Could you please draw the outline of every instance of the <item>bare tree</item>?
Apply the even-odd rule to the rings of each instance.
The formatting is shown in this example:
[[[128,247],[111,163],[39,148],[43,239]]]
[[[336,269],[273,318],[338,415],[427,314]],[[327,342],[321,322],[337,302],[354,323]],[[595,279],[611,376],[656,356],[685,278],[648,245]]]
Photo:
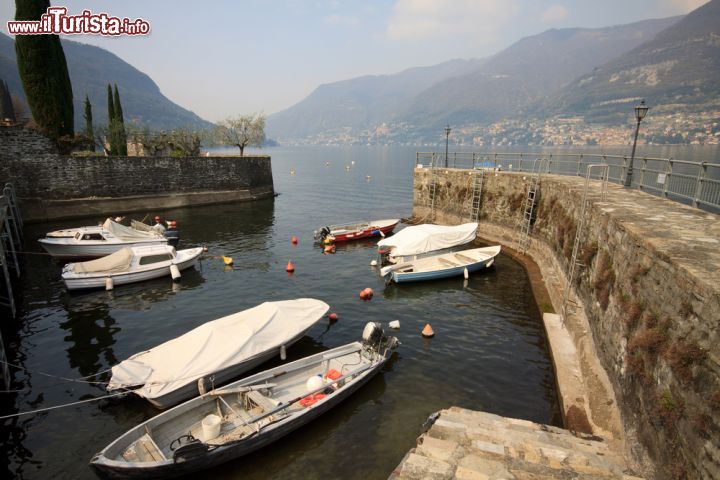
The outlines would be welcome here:
[[[237,146],[240,150],[240,156],[243,156],[245,147],[250,146],[262,147],[265,141],[265,115],[261,113],[249,115],[240,115],[236,117],[230,117],[219,123],[215,131],[217,141],[223,144]]]

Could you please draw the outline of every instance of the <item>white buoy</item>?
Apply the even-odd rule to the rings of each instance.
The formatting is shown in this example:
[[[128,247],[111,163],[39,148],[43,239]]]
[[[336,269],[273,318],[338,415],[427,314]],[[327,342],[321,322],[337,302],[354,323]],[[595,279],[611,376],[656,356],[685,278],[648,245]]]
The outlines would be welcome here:
[[[375,267],[376,265],[377,267],[377,260],[371,260],[370,265],[371,266]]]
[[[281,345],[280,350],[280,357],[282,361],[286,360],[287,356],[286,351],[286,347],[285,345]]]
[[[468,279],[469,277],[469,273],[467,269],[468,268],[464,268],[463,274],[465,279]]]
[[[314,375],[308,378],[306,382],[306,388],[308,392],[312,392],[317,390],[323,387],[325,384],[320,374]]]
[[[394,321],[389,322],[388,326],[392,329],[400,329],[400,321],[398,320],[392,320]]]
[[[181,274],[177,265],[173,264],[170,267],[170,271],[173,281],[177,281],[181,278]]]
[[[105,280],[105,287],[106,291],[108,291],[113,290],[114,286],[114,283],[112,278],[111,277],[107,277]]]

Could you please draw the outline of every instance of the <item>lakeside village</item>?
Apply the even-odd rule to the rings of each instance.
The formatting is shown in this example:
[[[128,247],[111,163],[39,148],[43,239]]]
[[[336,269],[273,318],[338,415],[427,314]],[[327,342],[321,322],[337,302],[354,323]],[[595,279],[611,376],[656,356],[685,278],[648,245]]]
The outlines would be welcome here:
[[[503,120],[484,125],[475,124],[454,126],[449,139],[453,144],[479,147],[498,146],[564,146],[627,145],[632,142],[632,127],[627,124],[612,125],[586,122],[582,117],[555,117],[545,119]],[[720,145],[720,110],[711,110],[703,112],[668,112],[666,108],[654,107],[652,118],[648,118],[638,139],[638,144],[657,144]],[[437,140],[431,133],[425,138],[417,136],[418,126],[406,122],[398,123],[382,123],[374,128],[356,131],[346,127],[301,139],[281,142],[288,145],[440,145],[445,143]]]

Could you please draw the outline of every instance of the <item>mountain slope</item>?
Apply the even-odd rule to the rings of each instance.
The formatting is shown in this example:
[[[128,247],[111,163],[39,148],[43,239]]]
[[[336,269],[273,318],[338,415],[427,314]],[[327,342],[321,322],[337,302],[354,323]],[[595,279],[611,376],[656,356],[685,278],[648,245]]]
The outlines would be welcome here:
[[[379,122],[391,120],[396,112],[405,108],[415,95],[438,81],[475,70],[481,66],[484,60],[474,59],[472,60],[452,60],[433,66],[412,68],[393,75],[369,75],[343,81],[321,85],[302,101],[288,109],[269,116],[267,120],[267,128],[270,136],[282,138],[297,138],[322,132],[337,131],[343,128],[368,128]]]
[[[661,32],[651,40],[579,78],[552,101],[559,113],[584,113],[587,120],[604,121],[623,121],[638,98],[647,98],[648,104],[656,108],[663,105],[676,110],[698,108],[709,102],[720,102],[720,0],[713,0],[686,16],[680,21]]]
[[[134,120],[143,125],[158,129],[169,129],[184,126],[191,126],[197,128],[206,128],[212,125],[192,112],[181,107],[166,98],[151,78],[115,55],[101,48],[63,39],[62,42],[73,87],[74,109],[76,130],[84,128],[83,103],[87,93],[93,108],[93,117],[95,124],[107,124],[107,83],[118,84],[126,124]],[[24,97],[16,65],[14,42],[8,35],[0,34],[0,77],[6,80],[12,93]]]
[[[536,102],[551,94],[581,75],[648,40],[680,18],[674,17],[660,20],[648,20],[626,25],[594,29],[553,29],[531,37],[526,37],[492,57],[476,72],[446,80],[431,87],[417,96],[412,104],[400,117],[411,123],[436,127],[447,122],[456,124],[492,121],[524,114]]]

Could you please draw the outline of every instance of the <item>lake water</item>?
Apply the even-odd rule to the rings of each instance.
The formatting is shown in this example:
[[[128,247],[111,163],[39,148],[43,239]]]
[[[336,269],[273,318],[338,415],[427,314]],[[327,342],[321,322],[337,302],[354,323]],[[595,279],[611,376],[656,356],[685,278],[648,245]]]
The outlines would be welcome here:
[[[288,351],[288,361],[357,340],[366,321],[401,321],[400,346],[381,373],[357,393],[322,418],[261,451],[208,472],[212,477],[233,479],[292,478],[385,478],[413,445],[427,416],[437,410],[454,405],[557,425],[559,421],[555,383],[539,313],[522,266],[502,255],[492,269],[472,276],[465,285],[462,278],[405,286],[385,285],[368,263],[375,258],[373,242],[364,241],[339,246],[335,255],[325,255],[312,242],[312,231],[319,226],[351,220],[410,216],[415,147],[311,147],[271,150],[277,199],[251,203],[171,210],[161,214],[177,221],[182,235],[181,248],[207,244],[210,251],[198,269],[184,272],[179,285],[165,279],[104,291],[68,295],[60,280],[60,265],[41,255],[26,255],[19,296],[19,317],[14,321],[4,319],[3,332],[11,361],[26,370],[13,369],[16,393],[0,393],[2,415],[97,397],[105,393],[101,385],[62,381],[56,377],[77,378],[101,372],[131,355],[179,335],[207,321],[271,300],[313,296],[328,302],[341,319],[331,326],[325,318],[304,338]],[[87,463],[92,455],[129,428],[157,413],[140,399],[94,402],[3,421],[0,436],[3,478],[93,478]],[[52,229],[96,223],[97,217],[85,220],[26,225],[24,251],[41,252],[36,239]],[[360,301],[357,293],[368,286],[377,292],[371,302]],[[437,334],[432,340],[420,337],[420,329],[429,321]],[[234,258],[234,268],[226,268],[216,255],[227,255]],[[297,269],[292,278],[283,270],[290,259]],[[301,240],[296,247],[290,243],[292,234]],[[278,358],[263,369],[280,363]]]

